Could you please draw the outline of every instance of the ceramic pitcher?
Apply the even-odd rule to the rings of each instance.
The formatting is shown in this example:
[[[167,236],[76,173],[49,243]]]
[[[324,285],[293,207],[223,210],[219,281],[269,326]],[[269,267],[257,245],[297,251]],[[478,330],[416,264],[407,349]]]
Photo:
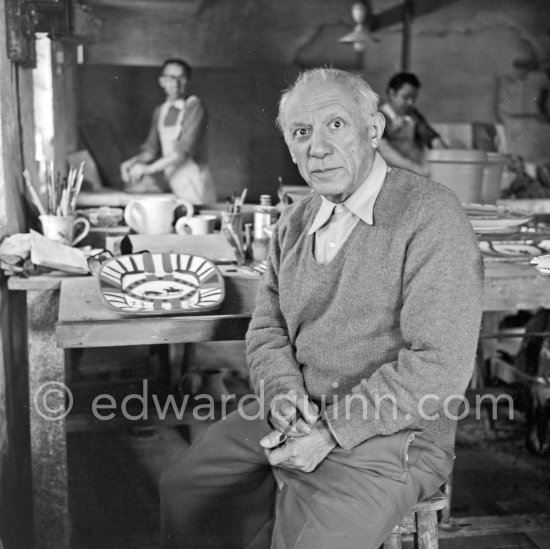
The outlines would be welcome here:
[[[179,199],[174,196],[153,196],[131,200],[125,208],[124,217],[125,221],[128,226],[139,234],[156,235],[173,233],[174,212],[177,207],[183,205],[186,210],[186,216],[192,216],[194,210],[192,204],[182,199]]]

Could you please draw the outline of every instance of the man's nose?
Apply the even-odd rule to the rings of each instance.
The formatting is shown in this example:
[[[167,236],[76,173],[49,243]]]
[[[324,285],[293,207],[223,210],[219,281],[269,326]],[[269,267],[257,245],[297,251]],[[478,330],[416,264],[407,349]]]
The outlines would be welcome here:
[[[313,131],[310,146],[310,156],[322,158],[331,153],[331,147],[330,142],[324,132],[320,131]]]

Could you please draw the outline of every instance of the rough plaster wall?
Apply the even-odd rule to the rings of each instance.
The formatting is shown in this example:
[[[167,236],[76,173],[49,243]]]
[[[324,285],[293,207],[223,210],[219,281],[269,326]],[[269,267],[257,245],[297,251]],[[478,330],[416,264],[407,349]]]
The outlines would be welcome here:
[[[550,3],[545,0],[460,0],[439,10],[413,20],[411,44],[411,70],[417,73],[424,84],[418,105],[432,120],[454,122],[496,120],[496,83],[498,76],[510,72],[514,58],[529,55],[531,51],[542,61],[550,61]],[[354,68],[363,67],[361,71],[376,91],[383,94],[387,81],[399,69],[402,38],[401,26],[376,31],[359,64]],[[297,51],[297,59],[304,65],[320,64],[327,59],[332,59],[336,65],[346,67],[350,60],[331,46],[342,33],[342,26],[328,23],[321,26],[314,36]]]
[[[251,189],[250,199],[263,192],[274,192],[276,178],[280,173],[288,183],[300,183],[300,176],[288,160],[281,140],[272,124],[277,93],[300,66],[329,64],[362,72],[375,90],[383,95],[387,79],[399,69],[402,35],[400,25],[376,31],[361,60],[350,47],[336,42],[351,27],[350,3],[339,0],[231,0],[171,2],[134,2],[135,9],[105,9],[108,0],[99,0],[94,12],[102,21],[102,40],[85,48],[86,66],[100,63],[122,66],[156,66],[168,56],[184,56],[196,69],[192,88],[205,100],[211,116],[211,160],[221,196],[246,185]],[[496,121],[496,82],[499,75],[510,71],[512,60],[532,48],[541,59],[550,60],[549,39],[550,2],[546,0],[458,0],[434,12],[414,19],[412,30],[411,69],[418,73],[424,84],[418,105],[431,120],[441,122]],[[124,115],[134,120],[125,124],[122,117],[115,114],[125,112],[125,105],[114,106],[96,85],[96,117],[101,117],[102,97],[122,133],[122,150],[128,144],[134,146],[137,134],[144,135],[148,121],[143,112]],[[136,77],[130,91],[141,93],[135,82],[141,82],[152,98],[157,93]],[[377,0],[374,5],[377,12],[396,3]],[[150,103],[145,96],[137,108],[150,113]],[[110,153],[109,172],[116,173],[116,163]],[[110,84],[104,79],[102,88],[107,90]],[[142,7],[157,5],[157,10]]]
[[[250,66],[254,65],[260,68],[265,63],[292,64],[296,50],[321,24],[350,22],[349,4],[340,0],[228,0],[201,0],[194,2],[171,3],[170,9],[155,8],[156,2],[149,2],[150,9],[139,9],[127,10],[98,8],[94,10],[102,23],[102,41],[89,47],[86,54],[87,62],[142,65],[158,65],[165,57],[173,55],[184,55],[193,66],[221,68]]]

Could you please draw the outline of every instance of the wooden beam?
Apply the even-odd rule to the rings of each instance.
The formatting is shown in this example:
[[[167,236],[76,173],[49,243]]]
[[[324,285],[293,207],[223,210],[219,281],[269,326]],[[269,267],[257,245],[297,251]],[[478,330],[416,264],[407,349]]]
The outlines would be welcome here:
[[[402,40],[401,63],[401,70],[408,72],[410,69],[410,60],[411,38],[411,30],[413,14],[413,0],[406,0],[403,6],[403,23]]]
[[[157,11],[164,10],[168,10],[182,12],[199,12],[204,3],[203,0],[92,0],[87,4],[94,8],[105,8],[136,11],[137,10],[153,10]]]
[[[369,30],[374,31],[400,24],[403,20],[403,12],[408,1],[404,1],[406,2],[374,15],[372,19],[371,18],[372,23]],[[414,0],[414,16],[417,17],[425,15],[442,8],[450,4],[454,3],[459,0]]]

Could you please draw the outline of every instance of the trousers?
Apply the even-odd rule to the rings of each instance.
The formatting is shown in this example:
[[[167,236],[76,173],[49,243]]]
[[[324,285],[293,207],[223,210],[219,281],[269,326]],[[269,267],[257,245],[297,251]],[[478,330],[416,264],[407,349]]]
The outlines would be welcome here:
[[[161,548],[166,549],[293,549],[378,549],[392,530],[411,510],[417,502],[433,495],[449,476],[455,460],[452,449],[438,445],[435,435],[409,430],[386,436],[374,436],[351,450],[336,447],[311,474],[281,467],[271,467],[258,441],[272,430],[261,414],[258,403],[250,403],[241,410],[237,410],[208,428],[203,437],[183,452],[182,456],[163,474],[160,484],[161,516]]]

